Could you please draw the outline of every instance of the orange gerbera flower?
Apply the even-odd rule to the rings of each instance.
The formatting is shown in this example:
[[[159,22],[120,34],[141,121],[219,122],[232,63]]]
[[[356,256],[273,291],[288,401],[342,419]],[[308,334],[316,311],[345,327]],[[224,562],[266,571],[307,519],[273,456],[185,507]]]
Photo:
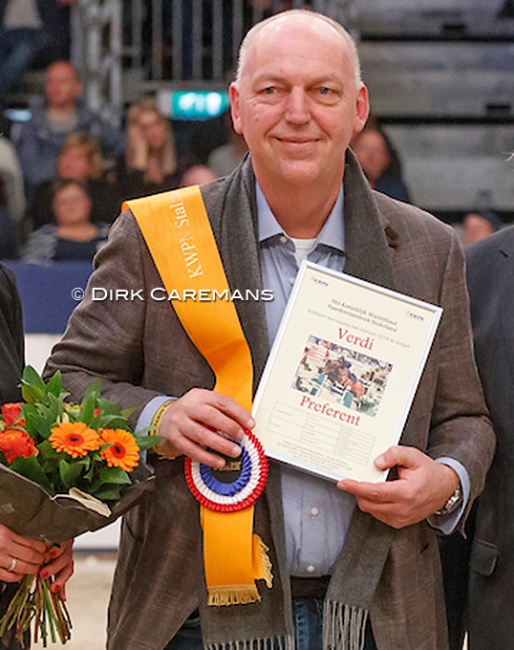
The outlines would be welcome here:
[[[52,429],[49,439],[53,448],[60,452],[65,452],[74,458],[86,456],[89,451],[93,451],[99,449],[101,442],[98,433],[83,423],[62,423]]]
[[[128,431],[121,429],[103,429],[101,436],[102,444],[113,443],[101,451],[101,456],[107,463],[111,467],[120,467],[127,472],[131,472],[139,463],[139,448],[134,438]]]
[[[21,456],[28,458],[32,456],[37,456],[39,452],[35,445],[33,440],[27,432],[19,429],[8,429],[0,434],[0,450],[3,454],[8,464],[10,464],[17,458]]]

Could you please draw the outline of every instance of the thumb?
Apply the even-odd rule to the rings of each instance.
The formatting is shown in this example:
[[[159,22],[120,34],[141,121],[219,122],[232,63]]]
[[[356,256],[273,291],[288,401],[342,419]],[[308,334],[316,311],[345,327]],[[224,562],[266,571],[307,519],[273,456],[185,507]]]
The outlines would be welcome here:
[[[374,464],[379,470],[384,471],[396,466],[409,467],[413,467],[418,464],[418,456],[421,452],[415,448],[397,445],[390,447],[375,459]]]

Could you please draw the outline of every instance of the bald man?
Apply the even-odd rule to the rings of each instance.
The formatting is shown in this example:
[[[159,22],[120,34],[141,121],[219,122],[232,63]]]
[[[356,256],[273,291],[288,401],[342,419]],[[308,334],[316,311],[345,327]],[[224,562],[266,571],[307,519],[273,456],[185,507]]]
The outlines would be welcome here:
[[[255,530],[268,545],[274,579],[272,588],[260,588],[260,602],[222,607],[208,606],[198,505],[187,488],[183,472],[184,456],[216,468],[225,465],[219,454],[237,458],[242,428],[255,425],[250,414],[231,398],[213,391],[213,373],[186,334],[169,303],[146,301],[98,303],[89,294],[75,312],[64,340],[56,347],[47,372],[61,368],[66,388],[79,398],[92,375],[101,377],[104,394],[124,406],[135,406],[140,426],[158,420],[163,459],[156,462],[156,492],[126,516],[110,608],[108,643],[109,650],[270,648],[378,650],[444,650],[447,644],[438,550],[434,526],[447,533],[465,519],[472,500],[482,487],[495,443],[473,360],[462,254],[453,231],[426,213],[372,191],[347,144],[364,127],[370,109],[354,42],[340,25],[321,15],[294,9],[261,22],[250,31],[242,44],[237,75],[230,91],[234,129],[246,138],[250,154],[230,176],[200,188],[230,286],[273,291],[274,301],[240,301],[235,305],[251,352],[256,382],[260,376],[302,258],[443,306],[444,314],[400,443],[374,461],[381,470],[394,469],[393,480],[378,485],[347,480],[335,484],[272,462],[267,486],[255,509]],[[99,254],[91,286],[163,286],[132,212],[128,210],[116,221],[109,243]]]

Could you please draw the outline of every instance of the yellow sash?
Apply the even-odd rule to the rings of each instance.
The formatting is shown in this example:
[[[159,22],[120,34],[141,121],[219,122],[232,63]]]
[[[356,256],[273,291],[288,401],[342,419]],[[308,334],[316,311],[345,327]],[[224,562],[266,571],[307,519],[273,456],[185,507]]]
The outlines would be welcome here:
[[[193,291],[187,299],[174,299],[172,304],[189,337],[210,365],[216,377],[215,391],[230,396],[250,412],[252,403],[253,364],[250,351],[232,301],[226,299],[200,300],[199,296],[225,295],[230,290],[198,185],[127,202],[122,206],[133,212],[156,266],[168,295],[184,297],[184,291]],[[258,536],[253,534],[253,506],[237,512],[221,513],[201,506],[200,518],[203,530],[204,566],[210,605],[244,604],[261,600],[254,580],[263,578],[271,588],[271,568],[265,546]]]

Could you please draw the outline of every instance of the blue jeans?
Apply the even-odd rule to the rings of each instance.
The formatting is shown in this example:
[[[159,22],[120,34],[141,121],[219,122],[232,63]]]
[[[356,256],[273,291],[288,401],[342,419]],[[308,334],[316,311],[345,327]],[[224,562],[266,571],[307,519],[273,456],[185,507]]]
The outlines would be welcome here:
[[[293,619],[295,631],[296,650],[322,650],[322,619],[323,601],[315,599],[293,599]],[[203,650],[199,618],[190,618],[182,627],[164,650]],[[364,650],[377,650],[369,621],[366,630],[366,638]],[[278,646],[275,642],[268,650],[278,650]]]

